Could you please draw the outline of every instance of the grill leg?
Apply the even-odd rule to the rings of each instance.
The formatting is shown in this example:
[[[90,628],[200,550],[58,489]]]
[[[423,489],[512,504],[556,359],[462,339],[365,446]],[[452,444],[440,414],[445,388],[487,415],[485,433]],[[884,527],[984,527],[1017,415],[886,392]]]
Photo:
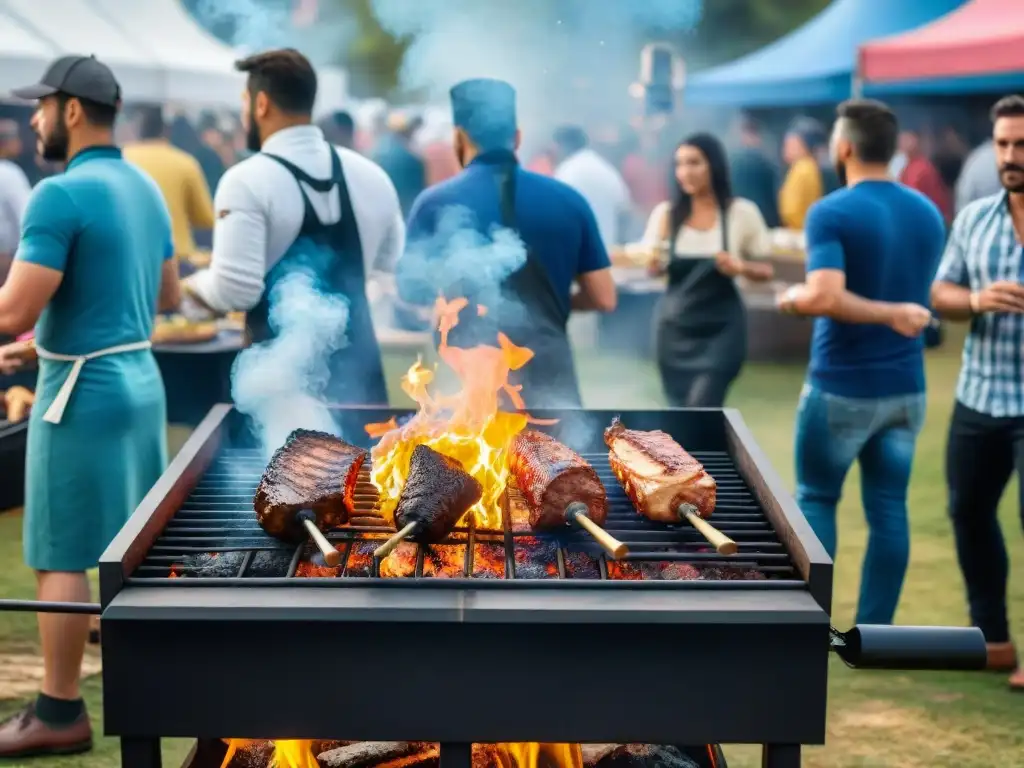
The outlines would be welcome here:
[[[440,768],[472,768],[472,743],[440,743]]]
[[[162,768],[161,746],[159,738],[122,738],[120,742],[121,750],[121,768]]]
[[[762,751],[762,768],[801,768],[801,748],[800,744],[792,745],[764,744]]]

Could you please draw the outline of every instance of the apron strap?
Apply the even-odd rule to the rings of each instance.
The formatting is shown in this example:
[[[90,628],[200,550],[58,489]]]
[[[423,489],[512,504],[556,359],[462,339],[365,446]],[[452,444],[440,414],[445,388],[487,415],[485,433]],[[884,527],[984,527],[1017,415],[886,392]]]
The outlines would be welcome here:
[[[526,247],[526,259],[524,265],[508,279],[515,281],[522,281],[532,290],[533,308],[544,314],[546,320],[564,330],[569,318],[569,308],[559,298],[548,272],[532,252],[530,248]],[[516,190],[517,162],[501,165],[496,177],[498,188],[502,225],[518,233],[517,218],[515,210]]]
[[[76,385],[82,369],[86,362],[101,357],[149,349],[153,346],[150,340],[144,340],[115,346],[82,355],[66,355],[49,352],[36,344],[36,353],[39,358],[50,361],[71,362],[72,366],[53,401],[43,416],[43,420],[52,424],[59,424]]]

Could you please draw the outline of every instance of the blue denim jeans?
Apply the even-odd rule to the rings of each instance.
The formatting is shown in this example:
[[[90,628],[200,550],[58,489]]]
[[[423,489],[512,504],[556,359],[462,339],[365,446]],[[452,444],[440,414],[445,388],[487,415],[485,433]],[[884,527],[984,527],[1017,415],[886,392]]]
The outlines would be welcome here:
[[[859,461],[861,472],[861,497],[869,532],[863,566],[856,622],[860,623],[892,624],[909,560],[909,536],[906,500],[917,436],[922,426],[926,409],[924,393],[881,398],[850,398],[830,395],[805,384],[797,413],[796,450],[797,503],[832,559],[836,553],[836,511],[846,476],[854,461]]]

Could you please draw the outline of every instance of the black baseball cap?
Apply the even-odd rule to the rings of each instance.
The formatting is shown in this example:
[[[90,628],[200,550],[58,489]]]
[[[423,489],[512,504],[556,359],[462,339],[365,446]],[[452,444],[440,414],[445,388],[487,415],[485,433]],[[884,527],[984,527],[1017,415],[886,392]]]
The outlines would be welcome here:
[[[109,107],[118,107],[121,100],[121,88],[110,68],[92,56],[71,55],[60,58],[53,62],[44,74],[39,83],[13,90],[12,94],[16,97],[28,100],[36,100],[59,93],[74,97],[91,101]]]

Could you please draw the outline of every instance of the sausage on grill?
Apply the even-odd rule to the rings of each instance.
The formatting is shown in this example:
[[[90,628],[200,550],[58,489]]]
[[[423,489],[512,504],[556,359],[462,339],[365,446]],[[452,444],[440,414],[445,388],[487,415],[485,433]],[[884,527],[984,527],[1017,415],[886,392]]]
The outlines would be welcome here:
[[[544,433],[533,430],[524,430],[513,439],[510,454],[509,467],[519,489],[528,503],[530,514],[530,524],[534,529],[549,530],[572,524],[566,509],[575,501],[587,506],[587,516],[598,525],[604,525],[608,509],[606,491],[593,467],[572,449]]]
[[[680,505],[691,505],[701,518],[708,518],[714,510],[716,502],[716,481],[703,469],[705,468],[664,431],[643,431],[627,429],[617,417],[605,431],[605,441],[609,448],[609,462],[614,473],[640,514],[652,520],[670,524],[680,522],[685,516],[679,512]]]
[[[276,451],[262,477],[253,500],[258,522],[267,533],[282,540],[297,542],[304,540],[307,535],[299,513],[309,509],[314,514],[316,527],[323,531],[345,524],[353,508],[355,487],[360,470],[367,457],[367,452],[327,433],[298,429],[291,433],[283,446]]]

